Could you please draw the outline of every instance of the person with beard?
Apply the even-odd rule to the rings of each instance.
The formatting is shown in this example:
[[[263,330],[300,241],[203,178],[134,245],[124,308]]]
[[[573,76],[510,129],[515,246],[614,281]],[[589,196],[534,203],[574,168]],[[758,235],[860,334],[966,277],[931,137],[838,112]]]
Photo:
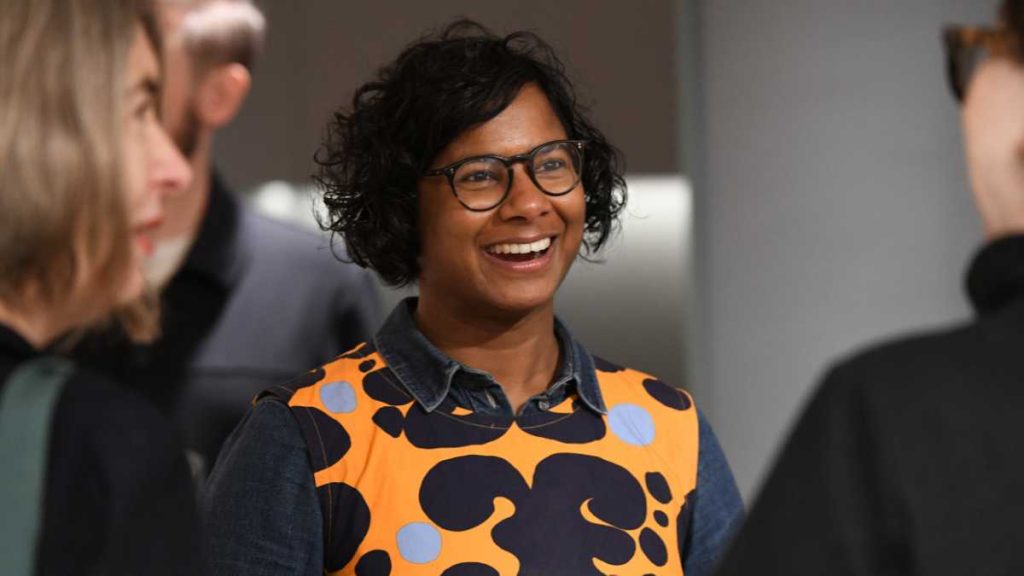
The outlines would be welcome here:
[[[1024,189],[1024,0],[1008,0],[1003,5],[999,25],[992,28],[949,28],[945,35],[951,89],[961,104],[963,133],[971,188],[988,240],[972,261],[966,275],[966,291],[979,316],[974,321],[936,333],[918,335],[881,345],[841,362],[829,372],[804,411],[767,480],[752,511],[717,574],[723,576],[763,574],[808,575],[1007,575],[1024,573],[1024,557],[1020,526],[1024,513],[1024,460],[1020,444],[1024,428]]]
[[[198,477],[204,476],[228,434],[242,418],[256,392],[322,362],[370,336],[378,321],[377,289],[371,275],[356,266],[336,263],[326,242],[311,233],[262,216],[236,198],[211,165],[214,134],[236,117],[252,85],[252,67],[263,43],[265,18],[248,0],[160,0],[157,5],[166,42],[166,80],[163,95],[163,121],[195,172],[193,185],[165,201],[166,217],[156,233],[156,250],[147,262],[147,276],[162,289],[163,335],[151,346],[132,346],[117,333],[89,340],[79,347],[78,355],[83,361],[137,387],[179,426]]]

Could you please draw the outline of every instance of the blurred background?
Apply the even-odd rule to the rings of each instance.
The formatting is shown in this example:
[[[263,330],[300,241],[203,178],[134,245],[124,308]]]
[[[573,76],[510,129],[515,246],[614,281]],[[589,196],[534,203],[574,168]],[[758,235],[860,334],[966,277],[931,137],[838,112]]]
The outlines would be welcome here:
[[[997,0],[867,0],[860,2],[705,0],[562,1],[508,0],[501,3],[458,0],[364,2],[257,0],[269,22],[267,50],[255,69],[254,90],[239,118],[217,135],[215,162],[226,180],[267,213],[313,227],[312,158],[332,111],[347,106],[354,90],[412,40],[461,15],[474,18],[498,33],[530,28],[555,46],[596,122],[627,157],[630,202],[621,233],[597,263],[579,262],[559,293],[559,312],[591,351],[689,389],[714,426],[748,502],[806,396],[830,362],[878,339],[963,319],[969,315],[960,280],[967,261],[982,239],[968,190],[960,140],[958,108],[947,90],[940,33],[944,24],[993,22]],[[388,306],[404,294],[381,288]]]

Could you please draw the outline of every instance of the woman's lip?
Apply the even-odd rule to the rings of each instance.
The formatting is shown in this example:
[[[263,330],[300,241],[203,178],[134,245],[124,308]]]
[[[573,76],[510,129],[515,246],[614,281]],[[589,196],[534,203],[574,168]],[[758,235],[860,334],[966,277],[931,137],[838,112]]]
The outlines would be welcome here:
[[[148,258],[154,253],[156,246],[155,235],[163,221],[163,217],[154,217],[135,223],[132,228],[136,244],[143,256]]]
[[[155,243],[152,237],[149,233],[141,232],[137,232],[135,235],[135,241],[144,257],[148,257],[152,255],[155,250]]]
[[[552,244],[538,257],[529,260],[521,261],[511,261],[503,259],[498,255],[491,253],[486,250],[482,250],[491,263],[507,271],[515,273],[532,273],[544,269],[551,263],[555,246],[558,238],[552,238]],[[543,235],[540,239],[548,237]]]
[[[149,233],[154,231],[160,227],[163,221],[162,217],[155,217],[157,218],[152,218],[138,222],[133,225],[133,230],[137,233]]]

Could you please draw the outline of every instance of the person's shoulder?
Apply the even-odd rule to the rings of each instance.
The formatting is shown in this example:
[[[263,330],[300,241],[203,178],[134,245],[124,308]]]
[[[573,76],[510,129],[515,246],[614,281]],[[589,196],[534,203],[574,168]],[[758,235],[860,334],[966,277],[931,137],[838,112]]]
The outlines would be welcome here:
[[[963,322],[953,325],[892,336],[856,349],[833,362],[828,371],[830,375],[867,377],[886,380],[908,376],[921,376],[946,373],[951,366],[959,365],[973,355],[984,352],[982,333],[986,330],[980,322]]]
[[[916,410],[955,406],[954,398],[970,395],[987,394],[1024,379],[1024,365],[1019,362],[1020,348],[1024,343],[1024,305],[980,318],[930,330],[902,335],[862,348],[832,363],[826,371],[819,394],[835,399],[853,400],[864,405],[896,409],[912,407]]]
[[[73,410],[81,410],[105,415],[104,422],[117,423],[123,417],[151,421],[150,417],[160,413],[145,397],[126,386],[116,382],[100,372],[86,366],[76,365],[73,373],[68,380],[61,397],[61,402]],[[162,418],[158,418],[155,422],[162,422]]]
[[[624,366],[607,360],[599,356],[591,355],[595,370],[603,394],[607,396],[613,389],[624,390],[650,398],[667,407],[682,411],[687,410],[693,406],[693,398],[686,390],[668,383],[656,376],[643,371]]]
[[[170,423],[154,405],[140,394],[88,369],[77,368],[66,383],[57,404],[51,429],[51,457],[56,460],[70,462],[101,475],[112,499],[128,501],[153,486],[177,486],[184,492],[190,491],[191,481],[185,454],[178,435]]]
[[[72,423],[77,433],[90,435],[94,440],[111,449],[153,453],[158,453],[164,450],[178,452],[178,446],[170,423],[149,400],[136,391],[117,383],[103,375],[88,368],[77,367],[64,387],[59,401],[57,417]]]
[[[331,383],[336,383],[341,387],[351,387],[353,382],[360,381],[366,373],[384,368],[385,364],[372,342],[363,342],[320,366],[307,371],[284,382],[266,389],[257,396],[257,401],[267,400],[276,400],[287,404],[296,393],[321,383],[328,379],[329,373]]]

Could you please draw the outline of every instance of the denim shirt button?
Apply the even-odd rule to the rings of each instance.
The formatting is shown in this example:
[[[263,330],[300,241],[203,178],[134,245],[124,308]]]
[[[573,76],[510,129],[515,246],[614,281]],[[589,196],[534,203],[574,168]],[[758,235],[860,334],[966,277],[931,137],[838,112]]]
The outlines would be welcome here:
[[[546,400],[542,400],[538,402],[538,408],[542,411],[547,411],[550,407],[550,403]]]

